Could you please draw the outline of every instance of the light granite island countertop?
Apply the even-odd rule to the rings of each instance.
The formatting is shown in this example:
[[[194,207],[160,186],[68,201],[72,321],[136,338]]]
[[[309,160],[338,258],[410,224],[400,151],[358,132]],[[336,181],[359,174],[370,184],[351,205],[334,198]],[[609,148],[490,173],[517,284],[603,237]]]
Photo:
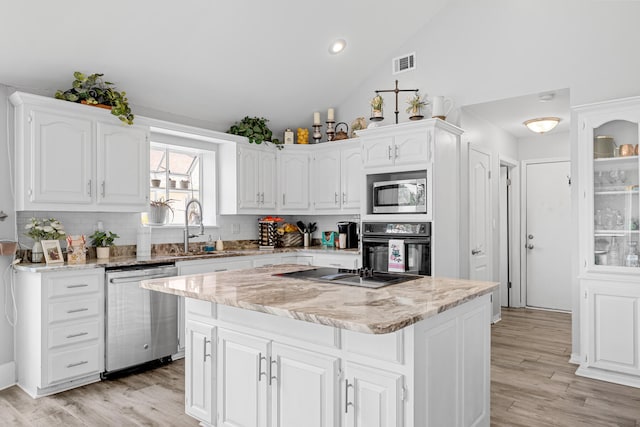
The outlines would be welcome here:
[[[377,289],[364,288],[284,277],[273,274],[311,269],[315,267],[295,265],[278,265],[266,267],[155,279],[140,282],[143,288],[185,297],[185,412],[207,426],[256,426],[260,425],[332,427],[337,426],[425,427],[432,426],[490,426],[490,349],[491,293],[497,283],[426,277]]]
[[[398,284],[375,289],[318,282],[273,275],[294,271],[306,270],[314,268],[300,265],[280,265],[250,269],[186,276],[172,277],[143,281],[141,287],[148,289],[240,308],[364,333],[383,334],[393,332],[493,291],[497,283],[444,278],[425,277]]]

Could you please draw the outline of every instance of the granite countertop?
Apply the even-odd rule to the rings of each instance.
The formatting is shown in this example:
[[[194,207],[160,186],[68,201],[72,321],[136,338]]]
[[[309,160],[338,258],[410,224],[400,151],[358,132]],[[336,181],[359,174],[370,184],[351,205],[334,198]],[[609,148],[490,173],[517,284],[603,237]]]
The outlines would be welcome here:
[[[279,265],[241,270],[165,278],[140,282],[142,287],[148,289],[217,303],[270,314],[366,333],[381,334],[393,332],[447,310],[492,291],[499,284],[492,282],[485,282],[457,279],[426,277],[377,289],[373,289],[312,281],[278,276],[272,274],[311,269],[315,267],[295,265]]]
[[[48,265],[44,263],[33,263],[23,262],[16,265],[15,269],[20,271],[37,272],[44,272],[64,270],[78,270],[111,267],[121,267],[162,263],[170,263],[174,262],[224,258],[230,257],[247,256],[268,255],[288,253],[359,254],[359,249],[337,249],[319,246],[305,247],[287,247],[270,250],[250,249],[243,249],[216,251],[210,253],[200,254],[178,255],[174,254],[158,255],[147,257],[127,256],[111,257],[105,260],[89,259],[83,264],[54,264]]]

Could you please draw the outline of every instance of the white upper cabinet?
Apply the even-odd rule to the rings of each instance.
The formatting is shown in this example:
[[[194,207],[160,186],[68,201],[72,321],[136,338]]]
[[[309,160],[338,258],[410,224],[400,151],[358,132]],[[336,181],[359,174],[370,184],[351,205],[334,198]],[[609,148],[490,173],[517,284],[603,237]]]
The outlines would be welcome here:
[[[278,160],[278,189],[279,193],[278,202],[278,211],[292,213],[308,213],[310,208],[309,173],[310,156],[308,152],[299,150],[297,146],[293,151],[288,147],[279,153]]]
[[[148,128],[122,124],[107,111],[51,98],[16,92],[9,97],[15,108],[16,198],[16,210],[116,211],[135,212],[147,209],[147,180],[149,165],[149,151]]]
[[[30,138],[22,142],[33,150],[29,160],[24,163],[25,169],[20,179],[25,185],[26,194],[20,194],[26,201],[35,203],[91,204],[93,200],[92,195],[94,182],[92,180],[93,173],[92,162],[93,157],[92,128],[92,121],[71,116],[73,115],[53,114],[46,111],[31,110],[26,120]]]
[[[97,183],[98,189],[97,196],[97,203],[101,205],[106,204],[135,205],[134,206],[146,205],[149,197],[148,190],[148,168],[140,167],[149,163],[149,145],[146,130],[141,128],[128,129],[120,125],[97,122]]]
[[[220,161],[218,162],[220,179],[218,187],[220,198],[220,214],[262,214],[271,213],[276,207],[276,155],[273,147],[266,144],[260,145],[238,142],[230,142],[225,144],[221,144],[219,148]]]
[[[349,142],[331,143],[315,151],[312,172],[312,183],[313,189],[312,196],[316,213],[323,213],[347,212],[358,213],[360,208],[362,173],[363,173],[361,151],[359,141]]]

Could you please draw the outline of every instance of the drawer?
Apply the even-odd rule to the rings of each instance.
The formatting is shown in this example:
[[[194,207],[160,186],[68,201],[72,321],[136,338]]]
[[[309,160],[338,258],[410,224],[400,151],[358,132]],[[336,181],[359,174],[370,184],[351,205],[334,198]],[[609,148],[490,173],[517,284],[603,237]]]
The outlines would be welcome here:
[[[362,333],[346,330],[343,333],[345,350],[350,353],[370,357],[379,360],[391,362],[400,364],[404,364],[404,335],[402,330],[393,333],[383,334],[372,334]]]
[[[201,316],[208,318],[214,319],[216,316],[216,303],[211,302],[187,297],[185,300],[185,309],[186,313]]]
[[[63,297],[98,292],[103,284],[103,274],[74,274],[55,273],[47,275],[48,291],[49,298]]]
[[[48,333],[48,348],[51,349],[66,345],[95,340],[100,338],[100,323],[98,319],[89,322],[77,323],[56,327],[50,327]]]
[[[70,379],[81,376],[99,373],[102,369],[100,361],[104,358],[100,353],[100,347],[98,343],[82,348],[51,353],[48,358],[48,384]]]
[[[100,305],[99,298],[95,297],[92,298],[80,299],[69,301],[49,303],[48,310],[48,323],[52,323],[72,320],[84,318],[92,316],[96,316],[100,314]]]
[[[327,255],[319,254],[314,256],[314,265],[324,267],[329,267],[350,269],[354,269],[358,267],[358,260],[360,255],[355,254],[333,255]]]

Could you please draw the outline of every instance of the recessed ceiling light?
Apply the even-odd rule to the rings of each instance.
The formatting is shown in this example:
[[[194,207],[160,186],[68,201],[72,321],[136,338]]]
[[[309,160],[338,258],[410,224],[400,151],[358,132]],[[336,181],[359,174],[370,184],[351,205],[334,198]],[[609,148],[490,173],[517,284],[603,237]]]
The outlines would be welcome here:
[[[527,128],[534,132],[542,134],[552,130],[556,127],[561,119],[557,117],[542,117],[528,120],[523,123]]]
[[[345,49],[346,45],[346,41],[343,39],[338,39],[331,43],[331,44],[329,48],[329,52],[332,54],[337,54],[341,52]]]

